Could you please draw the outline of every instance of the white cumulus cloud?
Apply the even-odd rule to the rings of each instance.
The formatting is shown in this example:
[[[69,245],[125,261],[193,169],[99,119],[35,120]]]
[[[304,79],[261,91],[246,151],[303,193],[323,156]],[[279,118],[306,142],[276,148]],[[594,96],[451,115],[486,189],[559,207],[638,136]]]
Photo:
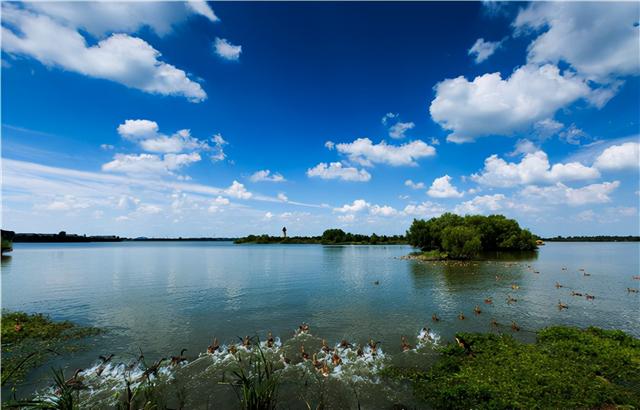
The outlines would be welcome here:
[[[459,192],[451,183],[451,178],[448,174],[443,176],[435,179],[427,192],[428,195],[435,198],[461,198],[464,194],[463,192]]]
[[[469,81],[462,76],[442,81],[435,86],[436,95],[430,106],[430,113],[434,121],[451,132],[447,137],[448,141],[459,143],[472,141],[481,136],[500,135],[508,136],[518,131],[526,130],[537,122],[552,117],[555,112],[579,99],[588,97],[591,91],[586,81],[569,72],[561,73],[558,67],[551,65],[538,66],[526,65],[517,69],[507,78],[503,79],[500,73],[488,73]]]
[[[567,186],[560,182],[552,186],[544,187],[534,186],[528,186],[521,191],[521,195],[526,198],[552,204],[567,204],[571,206],[577,206],[585,204],[598,203],[606,203],[611,202],[610,194],[620,186],[620,181],[614,181],[588,185],[578,188],[572,188]]]
[[[389,137],[396,139],[400,139],[405,138],[405,133],[409,130],[414,128],[415,124],[412,122],[398,122],[389,128]]]
[[[283,182],[287,180],[279,173],[271,173],[271,171],[267,169],[268,170],[260,170],[256,172],[249,177],[252,182],[259,182],[263,181],[270,182]]]
[[[336,150],[341,153],[348,156],[350,161],[366,166],[372,166],[375,164],[387,164],[393,166],[413,166],[417,165],[417,160],[427,157],[434,156],[436,152],[435,148],[420,140],[414,141],[400,145],[390,145],[383,141],[375,145],[369,138],[359,138],[351,143],[340,143],[335,145]]]
[[[370,204],[363,199],[355,199],[352,204],[346,204],[339,208],[334,208],[334,212],[347,213],[356,213],[364,210],[369,208]]]
[[[416,190],[423,189],[425,188],[425,184],[422,182],[415,182],[410,179],[409,179],[404,182],[404,185],[411,188],[412,189]]]
[[[508,162],[494,154],[485,159],[484,168],[480,173],[471,175],[472,180],[482,185],[497,187],[510,187],[527,184],[538,183],[552,183],[562,181],[571,181],[597,178],[601,175],[596,168],[586,166],[578,162],[562,163],[551,165],[545,152],[541,151],[536,151],[524,155],[520,162]]]
[[[74,28],[60,23],[47,15],[3,3],[2,7],[3,21],[2,31],[3,51],[12,54],[32,57],[49,67],[57,67],[91,77],[117,82],[126,86],[154,94],[181,96],[192,102],[200,102],[207,98],[200,84],[190,79],[184,71],[160,60],[161,54],[144,40],[121,33],[114,34],[89,47],[84,37]]]
[[[419,204],[410,204],[405,207],[403,211],[403,214],[416,217],[425,218],[437,216],[445,212],[445,208],[438,204],[430,201],[426,201]]]
[[[239,60],[242,51],[242,47],[238,45],[231,44],[228,40],[220,38],[216,38],[214,42],[214,49],[217,55],[226,60],[235,61]]]
[[[638,45],[638,17],[640,12],[637,2],[533,2],[521,10],[513,24],[517,31],[530,30],[538,30],[543,32],[528,46],[528,60],[537,63],[556,63],[563,61],[569,64],[582,75],[600,82],[606,82],[616,77],[640,74],[640,49]]]
[[[347,181],[367,182],[371,179],[371,175],[366,170],[353,167],[348,167],[339,162],[333,162],[329,163],[320,163],[314,167],[307,170],[307,177],[318,177],[322,179],[339,179]]]
[[[454,208],[454,212],[461,215],[468,214],[476,214],[496,212],[504,207],[503,203],[506,199],[505,195],[501,194],[495,194],[491,195],[487,195],[477,196],[470,200],[461,203]]]
[[[503,41],[486,41],[482,38],[476,39],[476,41],[468,51],[468,55],[474,56],[474,60],[476,64],[482,63],[483,61],[487,60],[490,56],[494,54],[497,49],[501,47]]]
[[[607,148],[597,157],[594,163],[594,167],[604,170],[636,169],[640,167],[640,143],[636,142],[628,142],[618,145],[614,145]]]
[[[253,195],[251,192],[247,191],[243,184],[239,182],[234,180],[231,186],[224,191],[226,195],[241,199],[250,199]]]
[[[116,154],[112,161],[102,165],[102,170],[108,172],[113,172],[140,175],[163,175],[168,174],[192,163],[200,161],[201,157],[197,152],[186,154],[166,154],[163,156],[152,154]]]

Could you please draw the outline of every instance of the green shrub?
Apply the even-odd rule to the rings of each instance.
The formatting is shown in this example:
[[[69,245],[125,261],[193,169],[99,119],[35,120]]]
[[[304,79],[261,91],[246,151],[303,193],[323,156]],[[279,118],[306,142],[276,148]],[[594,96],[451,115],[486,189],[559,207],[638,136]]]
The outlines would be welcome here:
[[[415,396],[432,408],[451,408],[454,402],[456,408],[524,409],[551,408],[600,408],[614,406],[637,406],[640,401],[640,341],[620,331],[610,331],[594,328],[583,330],[565,327],[551,327],[540,331],[536,344],[526,344],[515,341],[511,336],[490,334],[460,334],[456,336],[467,344],[466,350],[454,342],[441,349],[441,357],[431,369],[389,369],[384,372],[389,377],[406,379],[413,382]]]

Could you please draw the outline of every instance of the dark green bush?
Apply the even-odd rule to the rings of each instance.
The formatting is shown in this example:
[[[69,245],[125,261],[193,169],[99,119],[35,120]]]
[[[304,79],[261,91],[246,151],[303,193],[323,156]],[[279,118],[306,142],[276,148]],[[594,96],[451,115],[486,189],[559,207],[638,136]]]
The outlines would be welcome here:
[[[480,215],[468,215],[464,217],[449,213],[445,213],[439,217],[426,220],[414,220],[406,235],[408,243],[425,251],[431,251],[435,250],[448,253],[450,257],[458,259],[465,259],[473,257],[484,251],[501,251],[512,250],[523,251],[536,249],[536,238],[527,229],[521,229],[518,223],[501,215],[484,216]]]

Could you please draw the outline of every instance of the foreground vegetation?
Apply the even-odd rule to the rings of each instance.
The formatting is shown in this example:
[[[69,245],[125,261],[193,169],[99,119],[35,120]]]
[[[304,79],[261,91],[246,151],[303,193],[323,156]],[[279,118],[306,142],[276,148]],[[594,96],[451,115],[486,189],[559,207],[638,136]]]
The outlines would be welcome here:
[[[385,366],[376,373],[382,386],[394,386],[391,391],[408,386],[413,392],[414,406],[421,408],[525,409],[546,408],[635,408],[640,401],[640,340],[619,331],[604,330],[592,327],[584,330],[570,327],[558,326],[540,330],[535,344],[520,343],[508,335],[469,333],[456,334],[456,341],[436,349],[439,355],[435,363],[420,361],[410,352],[399,361],[416,367]],[[209,382],[199,383],[180,378],[180,366],[174,367],[174,377],[163,378],[158,371],[159,361],[152,365],[144,364],[145,374],[155,374],[140,383],[127,382],[121,390],[108,389],[116,407],[124,409],[140,408],[151,409],[187,408],[198,403],[197,398],[207,397],[212,386],[225,387],[235,393],[239,407],[243,409],[265,409],[288,408],[293,404],[282,399],[281,388],[296,382],[299,399],[310,408],[323,408],[323,403],[330,401],[338,385],[327,388],[326,382],[336,383],[337,379],[326,378],[318,373],[316,383],[296,372],[297,378],[284,378],[281,352],[265,352],[257,339],[253,339],[254,350],[235,352],[221,381],[215,382],[215,373],[208,373]],[[96,397],[80,394],[89,388],[79,379],[66,379],[61,371],[54,371],[52,383],[55,393],[26,400],[4,402],[6,407],[67,409],[84,408]],[[357,388],[353,390],[341,399],[360,404]],[[219,393],[205,402],[216,406],[216,400],[223,400]],[[321,389],[320,393],[308,389],[311,387]],[[231,396],[225,395],[227,404]]]
[[[535,236],[525,229],[521,229],[517,221],[498,215],[483,216],[479,215],[468,215],[463,217],[452,213],[445,213],[439,217],[423,220],[414,220],[406,235],[409,244],[424,251],[437,251],[437,256],[454,259],[470,259],[478,256],[481,252],[502,251],[529,251],[537,248]]]
[[[312,244],[335,245],[353,244],[366,245],[403,244],[408,243],[403,235],[396,235],[390,236],[373,234],[367,235],[348,233],[340,229],[329,229],[324,231],[321,236],[300,236],[290,237],[263,235],[252,235],[234,240],[234,243],[239,244],[247,243],[266,244]]]
[[[49,317],[41,314],[29,314],[22,312],[3,311],[1,327],[2,345],[2,361],[1,365],[2,385],[20,382],[30,369],[40,366],[52,356],[78,350],[83,347],[75,342],[86,337],[98,334],[100,329],[89,327],[81,327],[67,321],[59,322],[52,321]]]
[[[510,335],[483,334],[457,334],[458,343],[452,343],[441,349],[441,356],[434,366],[428,369],[408,368],[388,368],[383,371],[388,377],[411,380],[417,398],[435,408],[451,408],[453,402],[457,408],[525,409],[542,408],[608,408],[614,406],[637,406],[640,400],[640,341],[620,331],[609,331],[591,327],[585,330],[567,327],[552,327],[541,330],[534,345],[517,342]]]

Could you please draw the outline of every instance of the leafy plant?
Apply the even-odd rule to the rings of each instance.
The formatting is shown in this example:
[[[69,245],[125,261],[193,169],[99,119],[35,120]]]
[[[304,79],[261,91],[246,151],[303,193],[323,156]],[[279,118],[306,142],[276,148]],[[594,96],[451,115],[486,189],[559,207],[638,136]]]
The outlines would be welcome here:
[[[248,410],[270,410],[276,408],[278,390],[280,383],[279,377],[274,370],[274,363],[268,360],[260,346],[259,340],[257,337],[251,340],[255,350],[243,360],[241,355],[237,356],[238,365],[238,369],[232,372],[234,379],[231,384],[242,408]]]

